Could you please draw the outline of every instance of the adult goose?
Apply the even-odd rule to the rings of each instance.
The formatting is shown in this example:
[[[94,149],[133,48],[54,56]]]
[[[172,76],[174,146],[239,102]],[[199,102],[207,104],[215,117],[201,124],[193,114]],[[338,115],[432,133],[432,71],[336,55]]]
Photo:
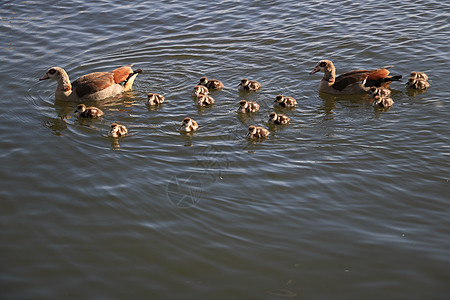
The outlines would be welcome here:
[[[319,85],[319,91],[331,94],[356,94],[367,93],[371,87],[388,87],[391,81],[399,81],[402,77],[401,75],[393,76],[388,76],[390,72],[387,68],[383,68],[372,70],[357,70],[348,72],[336,77],[336,68],[330,60],[320,60],[310,73],[311,75],[321,71],[325,73]]]
[[[61,101],[70,101],[75,102],[94,101],[117,95],[125,91],[130,90],[138,73],[142,72],[142,69],[133,70],[131,65],[126,65],[108,72],[95,72],[82,76],[73,82],[71,82],[67,73],[65,70],[59,67],[52,67],[39,79],[41,80],[52,79],[57,81],[57,87],[55,93],[55,99]]]

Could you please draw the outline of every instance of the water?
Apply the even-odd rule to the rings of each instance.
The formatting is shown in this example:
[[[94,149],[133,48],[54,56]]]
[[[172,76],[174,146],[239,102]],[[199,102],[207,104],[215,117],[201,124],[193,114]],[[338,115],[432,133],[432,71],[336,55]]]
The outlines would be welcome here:
[[[449,67],[448,26],[450,5],[442,1],[336,2],[261,1],[249,2],[162,1],[133,4],[121,1],[78,2],[51,4],[47,1],[5,1],[0,4],[2,108],[0,112],[1,155],[0,258],[0,293],[2,299],[357,299],[449,299],[449,152],[447,71]],[[319,95],[317,88],[321,75],[308,75],[319,59],[332,59],[340,73],[354,69],[395,65],[391,72],[407,77],[412,70],[429,73],[431,86],[425,93],[407,94],[403,83],[392,83],[394,106],[386,111],[374,109],[365,97]],[[81,121],[72,116],[76,103],[54,103],[55,82],[37,82],[51,65],[65,67],[72,79],[90,72],[106,70],[132,63],[146,71],[137,78],[133,91],[95,104],[106,112],[101,120]],[[272,127],[270,139],[255,143],[243,138],[250,124],[266,126],[273,99],[279,93],[297,98],[298,108],[286,112],[292,120],[288,126]],[[198,110],[189,93],[202,75],[222,80],[226,88],[213,94],[217,104]],[[241,98],[259,102],[262,110],[253,116],[238,116],[235,111]],[[258,93],[242,94],[236,88],[242,77],[259,80],[264,86]],[[112,121],[126,124],[131,135],[116,141],[105,136]],[[177,126],[186,115],[199,121],[200,131],[191,135],[178,133]],[[167,102],[155,110],[144,105],[147,92],[164,93]]]

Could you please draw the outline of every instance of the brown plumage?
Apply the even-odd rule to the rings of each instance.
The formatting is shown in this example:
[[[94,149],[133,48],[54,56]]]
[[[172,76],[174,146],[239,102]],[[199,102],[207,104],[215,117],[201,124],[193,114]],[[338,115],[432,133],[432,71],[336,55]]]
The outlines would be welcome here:
[[[388,76],[390,72],[387,68],[384,68],[372,70],[357,70],[348,72],[336,77],[336,70],[333,64],[330,60],[320,60],[318,63],[310,73],[310,74],[314,74],[320,71],[324,71],[324,75],[319,85],[319,91],[331,94],[354,94],[367,93],[372,86],[379,87],[388,87],[391,82],[400,80],[402,76],[401,75],[395,76]]]
[[[197,97],[197,104],[200,106],[207,106],[212,104],[216,101],[210,95],[204,94],[202,94]]]
[[[412,73],[411,71],[410,77],[419,79],[424,79],[422,80],[428,81],[428,76],[427,74],[423,72],[419,72],[413,71]]]
[[[120,137],[126,135],[128,132],[127,128],[123,125],[118,124],[116,123],[112,123],[111,126],[111,128],[108,134],[108,136],[118,138],[116,137]]]
[[[121,67],[109,72],[95,72],[82,76],[73,82],[70,81],[69,77],[64,69],[57,67],[53,67],[48,70],[45,75],[40,78],[40,80],[53,79],[57,81],[57,88],[55,92],[55,99],[61,101],[71,101],[75,102],[92,101],[98,100],[117,95],[125,91],[130,90],[138,73],[142,72],[142,70],[133,70],[131,65]]]
[[[388,97],[391,95],[391,91],[389,89],[381,87],[371,87],[369,90],[369,96],[374,97],[378,95],[378,96],[383,97]]]
[[[266,138],[271,133],[267,129],[263,127],[259,127],[255,126],[251,125],[253,126],[249,126],[247,137],[257,139],[262,138]]]
[[[79,104],[76,109],[75,112],[75,113],[77,117],[86,118],[98,118],[104,115],[103,111],[96,107],[85,107],[87,106],[83,104]]]
[[[212,90],[219,90],[223,88],[224,86],[222,82],[216,79],[209,79],[206,77],[202,77],[199,82],[198,85],[202,85]]]
[[[198,123],[194,120],[190,118],[186,117],[181,123],[180,126],[180,130],[188,132],[195,131],[198,129]]]
[[[374,100],[372,104],[375,107],[387,108],[392,106],[394,102],[391,97],[384,97],[379,95],[375,95]]]
[[[244,113],[249,113],[256,112],[260,109],[260,105],[258,103],[244,100],[241,100],[239,104],[240,104],[239,108],[238,108],[237,112]]]
[[[161,104],[165,101],[165,97],[163,95],[155,93],[148,93],[147,96],[146,104],[149,105],[157,105]]]
[[[273,103],[273,104],[275,107],[288,108],[293,108],[297,105],[297,101],[292,97],[285,96],[281,95],[277,95]]]
[[[196,85],[193,90],[192,92],[192,96],[197,97],[203,94],[209,94],[209,92],[208,88],[202,85]]]
[[[261,88],[261,84],[259,82],[251,80],[245,78],[243,79],[242,79],[238,87],[239,90],[248,91],[256,91],[260,89]]]
[[[271,114],[270,112],[268,123],[273,124],[288,124],[290,120],[291,119],[287,116],[283,114],[278,114],[274,112],[272,112]]]
[[[408,81],[406,84],[406,88],[411,89],[416,89],[420,90],[427,89],[430,85],[426,80],[412,77],[411,76],[408,80]]]

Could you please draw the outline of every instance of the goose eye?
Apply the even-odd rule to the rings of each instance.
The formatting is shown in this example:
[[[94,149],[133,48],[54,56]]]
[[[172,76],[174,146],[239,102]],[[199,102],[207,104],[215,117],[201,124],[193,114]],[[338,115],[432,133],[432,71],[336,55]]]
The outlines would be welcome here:
[[[321,67],[325,67],[326,65],[326,63],[324,62],[322,62],[318,65]]]
[[[51,75],[52,75],[56,73],[56,70],[55,69],[51,69],[47,72]]]

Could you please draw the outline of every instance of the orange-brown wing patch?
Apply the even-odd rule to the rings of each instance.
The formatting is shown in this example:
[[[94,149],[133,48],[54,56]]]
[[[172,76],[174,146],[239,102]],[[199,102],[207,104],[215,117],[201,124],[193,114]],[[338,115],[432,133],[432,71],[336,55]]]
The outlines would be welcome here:
[[[95,72],[81,77],[75,81],[74,81],[72,85],[73,89],[80,98],[88,94],[92,94],[107,88],[113,84],[114,80],[113,73],[107,72]]]
[[[368,80],[377,80],[385,78],[390,74],[389,70],[385,69],[379,69],[371,71],[370,72],[368,75]]]
[[[114,82],[116,83],[120,83],[128,79],[129,75],[133,73],[131,66],[127,65],[129,66],[124,66],[116,69],[111,72],[114,74]]]
[[[345,89],[348,86],[355,83],[364,81],[367,77],[368,76],[367,72],[369,71],[365,70],[356,70],[358,71],[353,71],[345,73],[335,78],[335,83],[331,86],[335,89],[341,91]]]

